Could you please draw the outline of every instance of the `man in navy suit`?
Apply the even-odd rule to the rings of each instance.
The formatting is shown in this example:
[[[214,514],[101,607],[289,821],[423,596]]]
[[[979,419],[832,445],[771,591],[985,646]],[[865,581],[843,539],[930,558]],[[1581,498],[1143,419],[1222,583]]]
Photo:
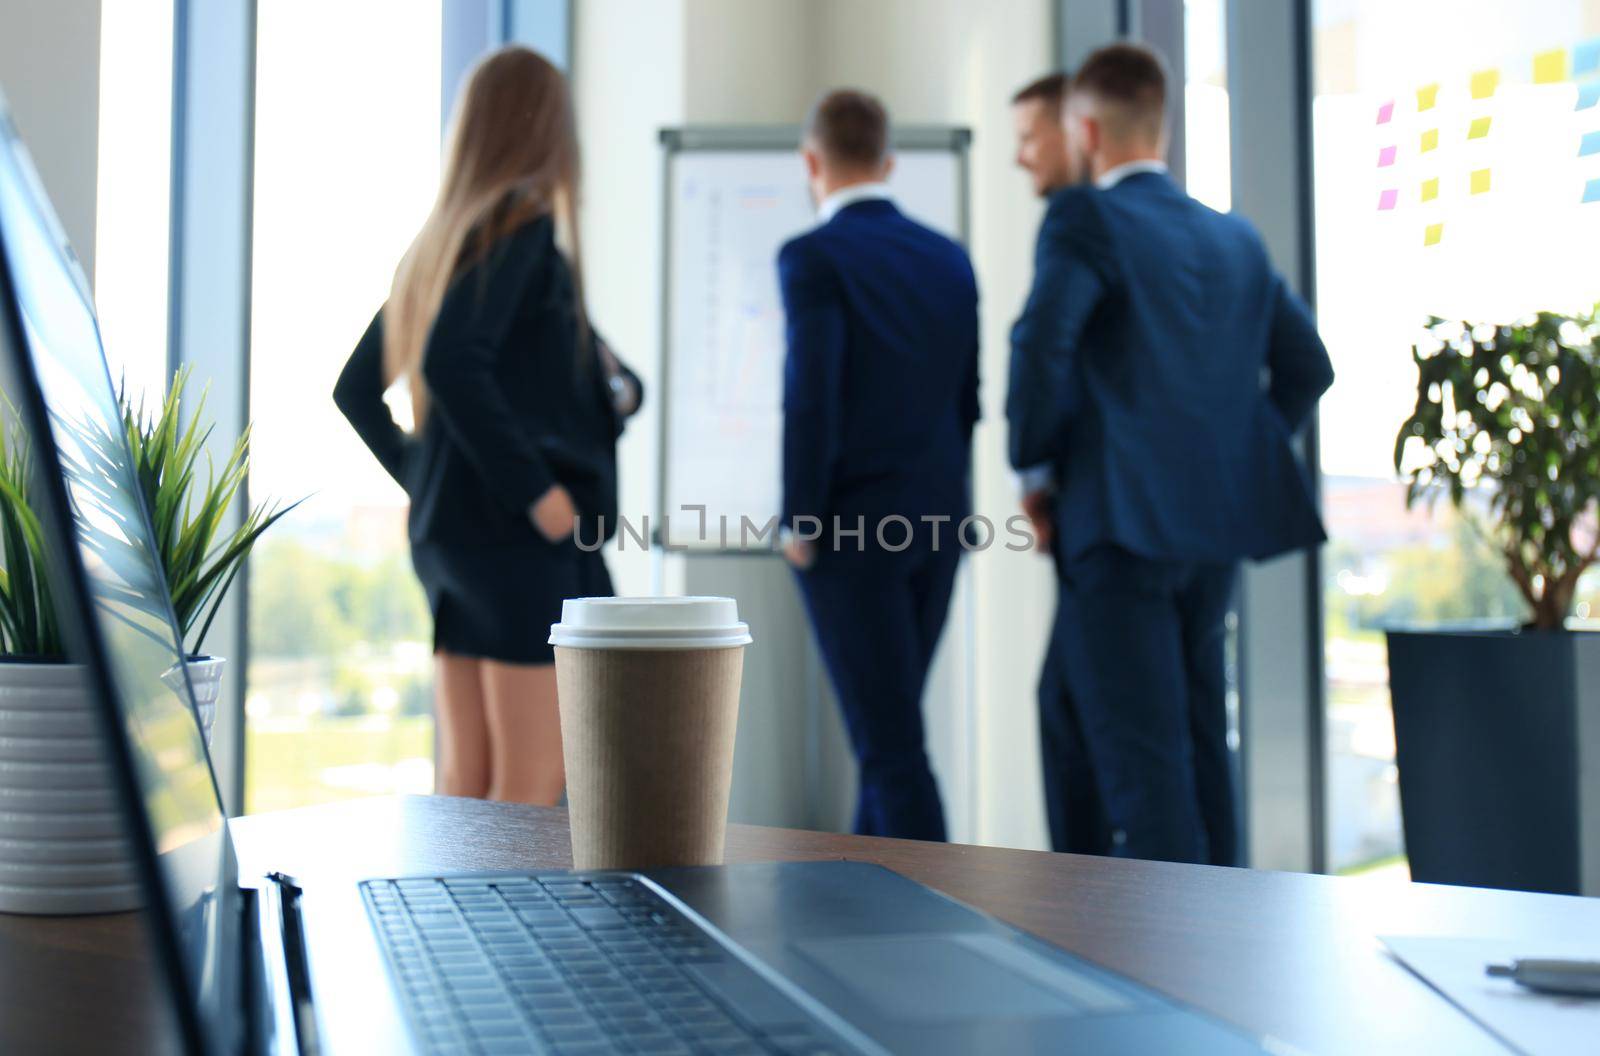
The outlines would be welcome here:
[[[884,182],[891,167],[887,115],[878,100],[857,91],[836,91],[820,99],[809,118],[802,154],[821,223],[781,248],[778,268],[786,320],[782,522],[790,531],[784,551],[797,570],[801,592],[860,766],[856,828],[858,833],[930,840],[945,839],[942,806],[925,750],[920,696],[949,605],[960,552],[957,529],[969,512],[970,434],[979,415],[977,290],[970,262],[959,244],[907,218],[893,203]]]
[[[1105,854],[1233,865],[1238,845],[1224,711],[1224,624],[1239,562],[1315,545],[1325,538],[1308,483],[1290,442],[1332,380],[1331,364],[1307,309],[1275,272],[1258,235],[1245,220],[1209,210],[1181,192],[1162,165],[1166,79],[1160,60],[1145,48],[1119,43],[1090,55],[1077,74],[1067,105],[1068,137],[1088,157],[1092,182],[1053,195],[1038,240],[1035,281],[1023,314],[1015,324],[1008,408],[1011,461],[1020,468],[1050,462],[1058,484],[1056,540],[1065,588],[1059,639],[1080,737],[1106,823]]]
[[[1104,818],[1072,702],[1064,668],[1061,618],[1068,610],[1062,603],[1069,590],[1061,581],[1062,568],[1054,546],[1054,502],[1058,492],[1052,468],[1048,463],[1021,470],[1022,506],[1030,522],[1038,551],[1052,561],[1057,582],[1058,607],[1038,684],[1039,728],[1047,818],[1052,848],[1061,853],[1102,853],[1108,842]],[[1017,139],[1016,164],[1028,173],[1034,192],[1043,199],[1084,180],[1086,163],[1067,142],[1064,115],[1071,77],[1059,70],[1032,81],[1012,96],[1012,110]]]

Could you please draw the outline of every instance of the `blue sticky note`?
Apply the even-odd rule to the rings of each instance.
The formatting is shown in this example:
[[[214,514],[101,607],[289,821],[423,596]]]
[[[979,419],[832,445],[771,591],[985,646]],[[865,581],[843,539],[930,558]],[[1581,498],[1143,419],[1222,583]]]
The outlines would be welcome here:
[[[1600,38],[1595,38],[1574,46],[1571,53],[1571,66],[1570,73],[1574,77],[1600,70]]]
[[[1579,156],[1584,157],[1600,153],[1600,131],[1591,131],[1585,133],[1582,137],[1580,145]]]
[[[1579,84],[1578,100],[1576,109],[1580,110],[1592,108],[1600,103],[1600,79],[1584,81]]]
[[[1587,180],[1582,199],[1582,203],[1592,203],[1600,200],[1600,178]]]

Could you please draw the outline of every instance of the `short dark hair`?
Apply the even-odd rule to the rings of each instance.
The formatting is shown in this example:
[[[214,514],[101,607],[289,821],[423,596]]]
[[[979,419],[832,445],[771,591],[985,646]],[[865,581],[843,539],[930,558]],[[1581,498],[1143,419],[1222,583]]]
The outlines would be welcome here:
[[[1030,82],[1017,91],[1011,98],[1012,106],[1028,102],[1037,101],[1060,114],[1069,91],[1070,75],[1064,71],[1055,71],[1040,77]]]
[[[887,111],[880,101],[868,93],[852,89],[837,89],[827,93],[815,103],[807,120],[806,133],[824,159],[833,164],[852,169],[877,167],[884,161],[888,152],[889,122]]]
[[[1080,67],[1072,84],[1072,91],[1107,104],[1116,112],[1109,122],[1114,132],[1144,134],[1159,137],[1165,117],[1167,78],[1165,66],[1157,52],[1138,44],[1122,42],[1100,48],[1087,57]]]

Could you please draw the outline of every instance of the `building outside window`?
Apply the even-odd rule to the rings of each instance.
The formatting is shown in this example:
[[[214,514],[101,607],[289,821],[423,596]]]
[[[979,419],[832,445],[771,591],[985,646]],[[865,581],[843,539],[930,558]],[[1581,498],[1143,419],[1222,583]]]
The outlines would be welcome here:
[[[279,809],[344,797],[432,790],[431,630],[424,600],[408,562],[404,495],[363,447],[330,400],[337,373],[387,293],[395,266],[432,203],[440,171],[441,2],[275,0],[260,6],[258,17],[250,386],[254,457],[250,484],[252,500],[309,498],[267,534],[250,562],[246,802],[248,811]]]

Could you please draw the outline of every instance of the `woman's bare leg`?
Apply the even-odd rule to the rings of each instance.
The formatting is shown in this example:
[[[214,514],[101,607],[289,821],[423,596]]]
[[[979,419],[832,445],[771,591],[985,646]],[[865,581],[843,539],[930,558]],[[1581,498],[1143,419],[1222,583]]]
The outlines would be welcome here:
[[[440,651],[435,656],[435,689],[438,755],[435,787],[438,794],[484,798],[489,794],[491,781],[489,735],[486,714],[483,669],[487,663],[476,658],[459,656]]]
[[[565,778],[554,664],[530,665],[483,661],[486,711],[488,718],[491,765],[490,799],[553,805],[558,802],[565,785]]]

